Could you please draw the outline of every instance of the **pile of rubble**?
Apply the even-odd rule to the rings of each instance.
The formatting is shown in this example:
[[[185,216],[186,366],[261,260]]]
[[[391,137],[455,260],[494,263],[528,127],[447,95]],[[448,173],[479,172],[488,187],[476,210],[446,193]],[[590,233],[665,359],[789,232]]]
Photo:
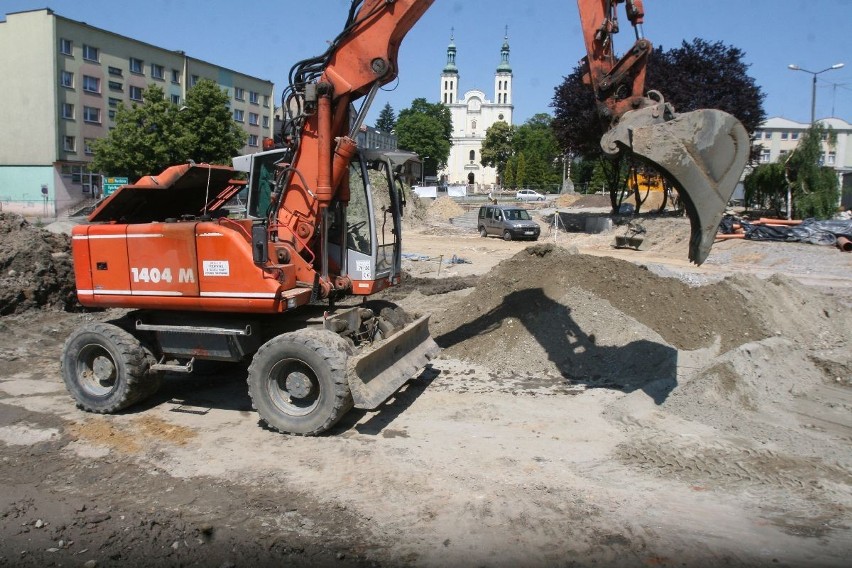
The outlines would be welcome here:
[[[70,311],[79,307],[76,297],[69,236],[61,234],[55,234],[32,225],[19,215],[0,212],[0,315],[19,313],[35,308],[49,308]]]

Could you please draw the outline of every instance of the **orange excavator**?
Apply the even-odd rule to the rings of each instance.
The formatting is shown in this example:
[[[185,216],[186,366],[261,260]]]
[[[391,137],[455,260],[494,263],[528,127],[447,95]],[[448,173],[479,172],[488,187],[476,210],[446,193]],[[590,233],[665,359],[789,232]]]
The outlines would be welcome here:
[[[141,401],[157,390],[163,373],[199,373],[211,366],[248,363],[248,389],[254,407],[266,425],[283,432],[312,436],[329,430],[351,407],[376,409],[435,356],[439,349],[428,333],[428,317],[413,318],[390,306],[368,301],[366,297],[398,283],[401,277],[402,177],[413,154],[359,149],[355,140],[377,90],[397,77],[397,55],[401,41],[434,0],[353,0],[343,29],[322,55],[295,64],[281,99],[286,114],[280,147],[235,159],[233,167],[186,163],[120,188],[94,209],[87,224],[73,228],[72,243],[78,299],[86,307],[132,309],[118,321],[83,325],[66,340],[61,359],[63,379],[80,409],[109,414]],[[640,37],[628,55],[616,61],[610,41],[617,28],[614,10],[619,1],[582,0],[578,1],[588,53],[588,75],[604,113],[613,125],[602,144],[610,152],[628,151],[647,159],[673,176],[686,196],[694,231],[689,256],[700,263],[706,255],[723,208],[742,169],[738,161],[749,140],[740,140],[736,121],[715,110],[677,116],[659,95],[642,95],[644,68],[651,45]],[[224,205],[236,194],[248,194],[245,214],[235,218]],[[641,29],[641,3],[627,0],[629,19]],[[337,304],[349,296],[363,296],[362,304],[340,310]],[[245,181],[234,180],[237,170],[249,173]]]

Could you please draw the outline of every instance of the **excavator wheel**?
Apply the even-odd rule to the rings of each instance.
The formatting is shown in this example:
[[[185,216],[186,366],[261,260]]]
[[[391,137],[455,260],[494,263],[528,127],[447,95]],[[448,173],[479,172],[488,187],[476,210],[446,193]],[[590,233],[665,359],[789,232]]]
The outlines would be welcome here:
[[[248,371],[248,386],[253,405],[264,422],[272,428],[282,432],[300,435],[318,435],[332,427],[354,405],[346,377],[349,347],[344,339],[331,331],[306,329],[277,336],[262,345],[255,355]]]
[[[152,395],[160,386],[161,374],[149,370],[154,360],[152,354],[138,339],[120,327],[106,323],[97,322],[87,324],[75,331],[67,340],[64,346],[61,361],[61,373],[68,390],[80,408],[89,412],[112,413],[119,411]]]

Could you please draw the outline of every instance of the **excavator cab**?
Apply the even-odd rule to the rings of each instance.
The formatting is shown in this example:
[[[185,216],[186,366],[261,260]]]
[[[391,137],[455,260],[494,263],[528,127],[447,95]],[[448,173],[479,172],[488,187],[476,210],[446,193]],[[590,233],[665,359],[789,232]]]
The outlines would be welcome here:
[[[401,271],[401,234],[402,212],[404,204],[403,177],[407,163],[417,158],[416,154],[399,151],[362,150],[351,160],[349,168],[349,202],[336,201],[331,205],[328,244],[329,265],[352,281],[352,293],[356,295],[369,295],[399,282]]]

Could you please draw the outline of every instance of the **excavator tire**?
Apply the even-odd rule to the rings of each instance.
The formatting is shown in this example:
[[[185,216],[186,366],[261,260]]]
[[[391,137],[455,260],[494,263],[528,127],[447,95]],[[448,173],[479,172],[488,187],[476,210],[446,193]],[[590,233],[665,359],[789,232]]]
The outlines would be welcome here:
[[[161,374],[149,371],[154,357],[137,338],[119,327],[111,324],[97,322],[84,325],[73,333],[64,344],[61,361],[61,372],[68,391],[82,410],[98,413],[114,413],[142,400],[155,392],[160,385]]]
[[[354,405],[346,377],[349,347],[345,340],[335,333],[324,330],[305,329],[277,336],[262,345],[255,355],[248,371],[248,387],[253,406],[265,423],[270,427],[284,433],[309,436],[321,434],[331,428]]]

